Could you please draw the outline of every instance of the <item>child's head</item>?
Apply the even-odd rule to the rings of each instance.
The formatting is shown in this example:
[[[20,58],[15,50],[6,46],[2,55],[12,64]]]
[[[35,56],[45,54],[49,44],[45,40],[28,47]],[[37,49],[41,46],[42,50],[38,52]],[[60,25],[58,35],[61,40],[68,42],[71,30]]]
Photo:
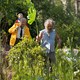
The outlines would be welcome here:
[[[26,18],[21,18],[21,21],[20,19],[21,26],[25,26],[27,21]]]
[[[47,19],[44,23],[45,28],[49,33],[54,27],[55,23],[56,22],[52,20],[54,19]]]
[[[19,19],[23,18],[23,14],[21,13],[18,14],[18,19]]]

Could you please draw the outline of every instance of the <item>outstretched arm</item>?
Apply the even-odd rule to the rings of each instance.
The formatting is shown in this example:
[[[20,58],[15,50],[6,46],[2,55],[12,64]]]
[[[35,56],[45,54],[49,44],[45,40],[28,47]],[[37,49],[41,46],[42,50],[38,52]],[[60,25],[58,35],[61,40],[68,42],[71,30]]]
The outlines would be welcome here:
[[[36,36],[36,41],[39,42],[41,41],[43,34],[44,33],[40,32],[39,35]]]
[[[56,39],[58,44],[58,48],[61,48],[61,42],[62,42],[60,37],[59,36],[57,32],[56,34]]]

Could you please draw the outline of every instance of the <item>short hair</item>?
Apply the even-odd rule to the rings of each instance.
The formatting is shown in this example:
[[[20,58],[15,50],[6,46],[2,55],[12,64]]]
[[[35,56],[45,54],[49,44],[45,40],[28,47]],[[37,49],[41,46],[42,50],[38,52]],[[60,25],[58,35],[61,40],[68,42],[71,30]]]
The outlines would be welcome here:
[[[16,16],[20,16],[18,15],[23,16],[23,15],[24,14],[20,13]]]
[[[46,20],[45,19],[44,26],[46,27],[48,23],[52,23],[50,24],[55,25],[55,21],[51,18],[50,18]]]
[[[27,22],[27,19],[25,18],[21,18],[20,22],[24,21]]]

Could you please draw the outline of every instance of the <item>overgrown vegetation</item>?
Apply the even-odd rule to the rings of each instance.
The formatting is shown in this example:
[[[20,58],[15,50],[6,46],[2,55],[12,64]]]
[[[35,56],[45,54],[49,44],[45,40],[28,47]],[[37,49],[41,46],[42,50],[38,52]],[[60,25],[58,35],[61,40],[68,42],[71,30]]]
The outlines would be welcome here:
[[[32,37],[35,37],[38,33],[40,30],[44,28],[43,24],[46,19],[49,18],[53,18],[55,21],[56,22],[55,27],[58,33],[61,37],[62,39],[62,45],[67,42],[69,36],[70,39],[73,38],[73,46],[74,48],[77,44],[78,46],[80,45],[79,40],[80,40],[80,36],[79,34],[80,30],[79,28],[80,22],[79,24],[80,20],[79,17],[75,15],[75,5],[74,7],[75,0],[67,0],[66,5],[65,7],[62,2],[64,0],[43,0],[45,1],[41,0],[42,1],[36,0],[38,1],[34,0],[25,0],[21,1],[23,0],[16,1],[16,0],[14,1],[10,0],[11,1],[7,0],[2,1],[2,0],[0,2],[1,3],[0,8],[1,12],[0,10],[0,30],[4,29],[7,32],[9,28],[10,27],[12,26],[17,17],[16,14],[20,12],[22,12],[24,15],[24,17],[28,18],[28,23],[29,23],[28,27],[29,26]],[[36,18],[36,20],[34,19]],[[66,38],[65,36],[66,34]],[[35,20],[35,23],[34,21]]]
[[[31,41],[24,39],[23,41],[19,43],[9,51],[8,57],[10,66],[12,67],[13,76],[12,80],[27,80],[25,79],[30,80],[30,79],[33,80],[37,80],[38,78],[39,76],[40,78],[43,73],[43,67],[44,63],[42,55],[44,55],[44,49],[43,49],[33,40],[29,40]],[[16,50],[17,48],[17,52]]]
[[[80,63],[80,53],[79,55],[80,51],[78,50],[77,52],[77,49],[74,50],[70,48],[64,47],[66,48],[60,49],[56,49],[56,64],[53,64],[53,71],[51,74],[48,70],[49,64],[49,62],[46,63],[47,67],[43,67],[45,66],[44,59],[43,55],[44,56],[45,55],[44,51],[45,53],[45,49],[41,48],[34,40],[28,40],[24,39],[23,41],[19,43],[9,51],[8,57],[9,61],[9,66],[13,67],[12,68],[12,76],[13,74],[12,80],[57,80],[55,79],[64,80],[76,80],[74,79],[79,80],[80,78],[80,69],[79,71],[80,67],[79,65]]]
[[[4,75],[4,80],[7,79],[7,71],[9,74],[13,75],[12,79],[15,80],[57,80],[80,80],[80,42],[80,30],[79,25],[80,27],[80,21],[79,17],[75,15],[75,13],[74,4],[75,0],[66,0],[66,6],[63,5],[62,0],[4,0],[0,0],[0,31],[4,31],[3,30],[7,32],[8,42],[7,43],[9,42],[8,30],[13,24],[17,18],[17,13],[22,12],[25,18],[26,17],[28,20],[28,26],[30,29],[31,34],[34,39],[40,30],[44,28],[43,24],[44,22],[47,18],[51,18],[55,20],[55,26],[56,30],[60,36],[62,40],[62,49],[57,49],[56,47],[56,63],[57,64],[53,65],[53,72],[51,73],[50,74],[48,70],[49,69],[44,69],[45,62],[44,64],[44,57],[43,57],[45,53],[44,51],[39,44],[38,44],[33,40],[28,41],[28,40],[25,39],[10,50],[8,55],[9,63],[9,67],[6,68],[6,67],[3,61],[2,54],[2,53],[4,54],[6,53],[2,47],[1,45],[2,45],[5,46],[5,44],[1,41],[0,46],[1,46],[0,48],[0,73],[2,72],[6,75]],[[4,40],[3,42],[5,42],[6,38],[4,36]],[[2,77],[2,74],[0,74],[0,80]],[[47,68],[49,67],[48,64],[49,65],[47,61]],[[1,35],[0,35],[1,38],[3,36]],[[3,71],[4,71],[6,72],[5,74]],[[66,48],[63,47],[67,46],[66,47]],[[6,59],[5,57],[4,59]],[[77,49],[74,49],[75,48]]]

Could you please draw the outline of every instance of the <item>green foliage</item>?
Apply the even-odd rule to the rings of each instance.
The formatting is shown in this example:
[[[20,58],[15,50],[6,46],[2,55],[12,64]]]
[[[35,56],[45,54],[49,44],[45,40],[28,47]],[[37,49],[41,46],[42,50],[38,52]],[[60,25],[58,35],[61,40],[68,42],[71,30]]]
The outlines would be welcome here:
[[[2,19],[4,15],[2,15],[4,14],[0,12],[0,23]]]
[[[73,22],[69,25],[63,24],[62,26],[58,26],[57,28],[58,32],[61,37],[63,44],[67,45],[65,46],[70,46],[71,45],[73,47],[79,46],[80,44],[79,42],[80,38],[80,33],[79,35],[80,29],[79,28],[80,24],[80,22],[79,24],[80,19],[75,18]],[[68,43],[69,41],[67,40],[70,40],[70,43]]]
[[[32,0],[26,0],[28,8],[28,14],[27,18],[29,19],[28,22],[30,25],[35,21],[36,15],[36,9],[34,8],[34,4],[30,1]]]
[[[77,56],[74,57],[77,59],[74,59],[74,65],[73,63],[74,69],[74,78],[75,80],[79,80],[80,78],[80,51]]]
[[[59,74],[59,79],[62,80],[73,80],[73,64],[71,59],[71,55],[70,57],[71,53],[70,51],[67,55],[67,52],[63,52],[63,50],[56,50],[58,51],[57,54],[58,54],[57,57],[57,64],[58,66],[57,67],[58,71],[57,69],[57,74]]]
[[[66,7],[65,11],[64,8],[64,6],[61,1],[62,0],[18,0],[0,0],[0,22],[3,17],[10,25],[11,27],[12,23],[16,20],[16,15],[19,11],[20,12],[24,13],[24,16],[28,18],[28,22],[31,26],[35,26],[33,27],[31,27],[31,33],[34,37],[37,32],[38,35],[39,30],[43,29],[44,28],[43,25],[44,21],[48,18],[53,18],[56,22],[56,26],[55,24],[56,30],[61,37],[62,41],[62,43],[68,47],[69,47],[69,51],[68,49],[67,52],[64,52],[63,49],[56,49],[56,63],[57,64],[53,65],[53,71],[51,74],[48,70],[49,66],[49,61],[47,61],[47,68],[45,69],[44,65],[45,65],[44,61],[44,57],[43,57],[45,54],[44,49],[41,48],[34,40],[30,40],[30,41],[25,39],[12,48],[9,52],[8,56],[9,62],[9,66],[13,67],[12,68],[12,75],[13,75],[12,79],[15,80],[51,80],[57,80],[55,79],[64,80],[80,80],[80,54],[79,56],[80,51],[79,50],[78,55],[74,56],[73,47],[80,46],[80,27],[79,29],[80,23],[80,19],[78,19],[75,15],[74,8],[73,4],[74,0],[67,0]],[[3,25],[5,22],[4,20]],[[77,53],[76,51],[75,55]],[[37,17],[35,16],[37,15]],[[36,17],[36,21],[35,19]],[[0,27],[2,27],[1,25]],[[37,11],[37,14],[36,13]]]
[[[80,65],[79,67],[80,62],[79,57],[80,59],[80,54],[79,56],[80,50],[79,52],[80,49],[73,49],[65,47],[62,49],[57,49],[56,51],[57,63],[56,68],[57,66],[56,70],[57,69],[56,73],[60,75],[58,76],[60,80],[76,80],[74,79],[79,80],[80,78],[80,74],[79,76],[80,72]]]
[[[6,79],[6,75],[4,75],[4,71],[6,64],[5,65],[6,60],[4,63],[5,51],[2,45],[2,38],[1,34],[2,36],[2,32],[0,32],[0,80],[2,80]]]
[[[65,45],[69,45],[67,43],[68,38],[71,40],[73,38],[72,46],[75,47],[76,47],[77,44],[79,47],[80,43],[79,44],[80,37],[79,33],[80,31],[79,27],[80,23],[79,25],[80,19],[77,17],[76,17],[74,9],[74,5],[72,4],[74,4],[74,0],[68,0],[66,1],[66,5],[64,6],[62,2],[62,0],[43,0],[45,1],[41,0],[39,3],[39,0],[37,0],[37,2],[34,0],[31,1],[35,4],[35,5],[37,12],[37,21],[38,31],[39,31],[45,27],[43,27],[44,25],[43,26],[44,21],[48,18],[51,18],[55,20],[56,24],[55,22],[55,26],[56,30],[60,36],[62,40],[62,45],[67,44]]]
[[[78,80],[80,79],[79,77],[80,71],[75,74],[74,73],[79,70],[80,70],[80,65],[79,67],[80,61],[79,59],[80,57],[78,54],[77,56],[75,51],[74,53],[73,50],[70,48],[56,49],[56,64],[53,64],[53,71],[51,74],[48,69],[49,67],[49,62],[48,60],[46,64],[45,65],[44,58],[43,56],[45,55],[45,49],[41,48],[34,40],[29,40],[25,39],[19,43],[10,50],[8,55],[7,57],[9,61],[9,66],[13,67],[12,68],[12,76],[13,74],[12,80],[27,80],[25,79],[30,80],[54,80],[58,79],[63,80],[74,80],[76,78]],[[77,55],[78,53],[79,55],[80,51],[77,53]],[[45,66],[46,65],[46,68]],[[77,74],[79,75],[76,75]]]
[[[30,41],[25,39],[22,41],[10,50],[8,56],[10,66],[12,66],[12,71],[16,74],[13,74],[13,80],[26,80],[27,78],[27,80],[31,79],[32,80],[36,80],[38,76],[40,76],[42,73],[41,69],[42,71],[43,69],[42,68],[43,64],[44,64],[42,55],[44,54],[43,50],[45,50],[41,48],[34,40],[30,40]]]
[[[7,19],[2,21],[4,21],[3,24],[6,24],[7,21],[10,25],[11,26],[16,19],[17,18],[16,14],[19,12],[20,12],[24,13],[24,17],[27,17],[28,19],[28,24],[31,26],[29,26],[32,37],[33,37],[37,36],[35,35],[38,34],[40,30],[44,28],[43,25],[44,21],[48,18],[53,18],[55,20],[56,24],[55,23],[56,30],[61,37],[62,39],[62,44],[66,43],[67,45],[68,36],[70,39],[73,38],[73,47],[80,44],[79,42],[80,38],[79,31],[80,33],[79,25],[80,19],[79,19],[75,16],[74,5],[73,6],[74,0],[67,0],[66,4],[65,8],[66,7],[64,10],[64,6],[61,0],[44,0],[44,1],[42,0],[38,1],[40,0],[35,1],[37,0],[22,0],[24,1],[20,0],[19,1],[15,0],[14,1],[12,0],[6,0],[2,1],[2,0],[0,2],[1,3],[0,8],[1,12],[0,10],[0,13],[2,16],[0,16],[0,21],[4,15],[5,16],[7,16],[3,18]],[[3,27],[1,26],[0,26],[2,29],[5,25],[3,25]],[[66,34],[66,38],[65,36]]]
[[[20,12],[24,13],[27,18],[27,13],[29,17],[29,24],[32,24],[35,19],[36,15],[36,11],[34,7],[34,4],[30,1],[32,0],[22,0],[24,1],[20,0],[19,1],[15,0],[14,1],[12,0],[6,0],[2,1],[2,0],[0,2],[1,6],[0,4],[0,10],[2,11],[0,11],[3,15],[4,13],[4,17],[5,15],[9,24],[13,23],[14,20],[16,20],[16,14]]]

